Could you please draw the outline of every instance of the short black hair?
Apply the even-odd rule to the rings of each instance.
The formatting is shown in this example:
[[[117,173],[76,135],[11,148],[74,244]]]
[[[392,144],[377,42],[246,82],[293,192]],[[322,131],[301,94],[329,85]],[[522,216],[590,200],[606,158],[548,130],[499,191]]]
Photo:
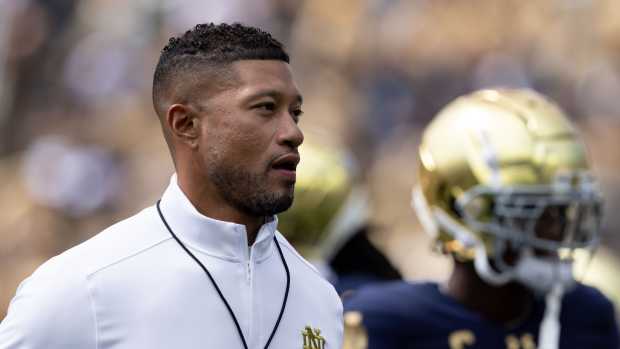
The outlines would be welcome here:
[[[284,48],[283,44],[271,36],[271,34],[258,28],[246,26],[239,23],[229,24],[224,23],[220,24],[207,23],[209,24],[199,24],[179,37],[171,37],[168,43],[163,49],[154,73],[153,84],[153,101],[156,112],[160,102],[164,95],[175,82],[174,77],[186,72],[195,73],[198,64],[206,67],[230,64],[239,60],[279,60],[289,63],[289,57]]]

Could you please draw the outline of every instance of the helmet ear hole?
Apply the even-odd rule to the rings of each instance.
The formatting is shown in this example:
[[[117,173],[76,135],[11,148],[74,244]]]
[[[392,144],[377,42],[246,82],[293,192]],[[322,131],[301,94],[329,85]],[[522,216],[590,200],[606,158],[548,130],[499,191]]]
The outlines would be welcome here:
[[[450,205],[452,210],[460,220],[472,230],[478,230],[466,223],[469,221],[473,221],[481,223],[486,223],[495,218],[495,201],[492,195],[480,194],[464,203],[460,203],[455,197],[451,197]]]

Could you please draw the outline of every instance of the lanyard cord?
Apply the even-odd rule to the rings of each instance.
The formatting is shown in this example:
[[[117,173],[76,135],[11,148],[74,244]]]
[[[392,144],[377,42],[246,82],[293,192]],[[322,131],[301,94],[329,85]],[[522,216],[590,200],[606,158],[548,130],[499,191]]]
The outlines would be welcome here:
[[[160,200],[158,200],[156,205],[160,218],[172,236],[183,249],[203,270],[208,277],[228,311],[233,320],[243,345],[245,349],[248,349],[247,343],[241,329],[238,321],[232,309],[212,276],[206,267],[200,261],[179,239],[168,224],[162,213],[160,206]],[[265,345],[264,349],[268,348],[278,328],[285,309],[290,287],[290,272],[280,246],[275,236],[274,237],[274,241],[277,248],[286,273],[286,287],[282,305],[275,325]]]

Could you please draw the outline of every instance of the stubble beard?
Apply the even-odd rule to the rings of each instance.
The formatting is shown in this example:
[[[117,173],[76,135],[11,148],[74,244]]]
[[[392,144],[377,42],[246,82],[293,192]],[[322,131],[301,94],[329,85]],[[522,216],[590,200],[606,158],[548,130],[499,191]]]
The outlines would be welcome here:
[[[285,211],[292,205],[294,196],[294,184],[291,184],[290,188],[281,192],[274,191],[267,188],[267,173],[251,173],[240,166],[228,166],[221,163],[210,162],[207,168],[207,172],[210,179],[215,185],[223,199],[230,205],[247,214],[254,216],[270,216]]]

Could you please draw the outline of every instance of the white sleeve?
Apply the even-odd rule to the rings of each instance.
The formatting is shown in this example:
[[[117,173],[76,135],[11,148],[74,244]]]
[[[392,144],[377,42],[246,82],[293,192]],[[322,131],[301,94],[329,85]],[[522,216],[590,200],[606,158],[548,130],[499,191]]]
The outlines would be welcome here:
[[[34,274],[22,282],[10,304],[6,318],[0,324],[0,348],[5,349],[96,349],[96,323],[86,278],[75,271],[79,268],[68,267],[67,264],[59,263],[52,259],[39,268]]]
[[[337,329],[338,337],[336,345],[336,348],[342,348],[344,340],[344,315],[343,304],[340,297],[337,293],[332,287],[335,298],[336,307]]]

